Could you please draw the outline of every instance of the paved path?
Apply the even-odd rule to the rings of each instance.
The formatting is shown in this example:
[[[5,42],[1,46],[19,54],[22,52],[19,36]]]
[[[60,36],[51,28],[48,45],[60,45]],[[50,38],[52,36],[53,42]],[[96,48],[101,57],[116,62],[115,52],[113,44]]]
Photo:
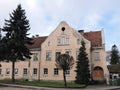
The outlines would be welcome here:
[[[0,90],[38,90],[36,89],[31,89],[23,88],[11,87],[1,87],[0,85]]]
[[[0,85],[0,90],[120,90],[120,86],[110,86],[96,85],[88,86],[87,88],[79,89],[72,89],[58,88],[52,88],[42,87],[28,86],[20,85],[8,84],[4,84],[0,83],[1,87]]]

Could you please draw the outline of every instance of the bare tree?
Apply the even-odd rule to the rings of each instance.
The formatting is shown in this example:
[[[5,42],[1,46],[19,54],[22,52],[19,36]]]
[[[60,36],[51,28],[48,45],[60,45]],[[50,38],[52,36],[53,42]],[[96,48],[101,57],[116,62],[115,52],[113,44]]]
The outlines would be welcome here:
[[[71,69],[73,67],[74,61],[73,57],[65,53],[66,54],[61,54],[56,60],[56,64],[57,68],[61,70],[62,68],[63,72],[64,82],[64,87],[67,87],[66,78],[65,74],[66,70]]]

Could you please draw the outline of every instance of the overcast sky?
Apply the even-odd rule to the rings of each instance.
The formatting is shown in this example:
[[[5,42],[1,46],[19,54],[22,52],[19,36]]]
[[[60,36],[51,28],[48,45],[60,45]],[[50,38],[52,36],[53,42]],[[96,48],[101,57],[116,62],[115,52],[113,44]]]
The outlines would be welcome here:
[[[9,14],[13,12],[17,7],[18,4],[21,4],[23,9],[25,9],[27,18],[30,22],[30,25],[31,29],[29,32],[33,35],[39,34],[39,36],[45,36],[50,34],[57,26],[61,21],[65,21],[73,28],[77,30],[84,29],[85,31],[85,32],[101,30],[102,28],[104,31],[105,40],[106,46],[106,50],[111,50],[112,45],[115,43],[120,51],[120,0],[0,0],[0,27],[2,28],[4,25],[4,19],[9,19]]]

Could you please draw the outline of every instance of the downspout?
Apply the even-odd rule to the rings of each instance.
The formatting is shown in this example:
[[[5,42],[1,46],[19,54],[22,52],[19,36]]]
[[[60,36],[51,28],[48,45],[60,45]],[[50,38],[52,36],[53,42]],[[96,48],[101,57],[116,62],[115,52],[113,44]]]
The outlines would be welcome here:
[[[41,49],[38,51],[40,51],[39,62],[39,63],[38,66],[39,64],[38,69],[38,81],[40,81],[40,73],[41,61]]]

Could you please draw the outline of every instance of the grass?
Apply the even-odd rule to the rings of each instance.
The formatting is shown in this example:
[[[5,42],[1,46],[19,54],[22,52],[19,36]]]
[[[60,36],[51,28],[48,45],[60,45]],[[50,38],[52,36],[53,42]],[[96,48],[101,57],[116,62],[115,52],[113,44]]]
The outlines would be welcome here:
[[[57,82],[53,81],[55,82],[51,81],[52,82],[48,81],[31,81],[19,80],[15,80],[17,81],[13,84],[24,85],[33,86],[46,87],[59,88],[63,88],[64,86],[64,82]],[[71,82],[67,82],[68,89],[69,88],[84,88],[85,86],[86,85],[75,84],[77,83]],[[11,85],[12,81],[10,80],[0,80],[0,83],[8,83],[9,84],[10,83]]]

